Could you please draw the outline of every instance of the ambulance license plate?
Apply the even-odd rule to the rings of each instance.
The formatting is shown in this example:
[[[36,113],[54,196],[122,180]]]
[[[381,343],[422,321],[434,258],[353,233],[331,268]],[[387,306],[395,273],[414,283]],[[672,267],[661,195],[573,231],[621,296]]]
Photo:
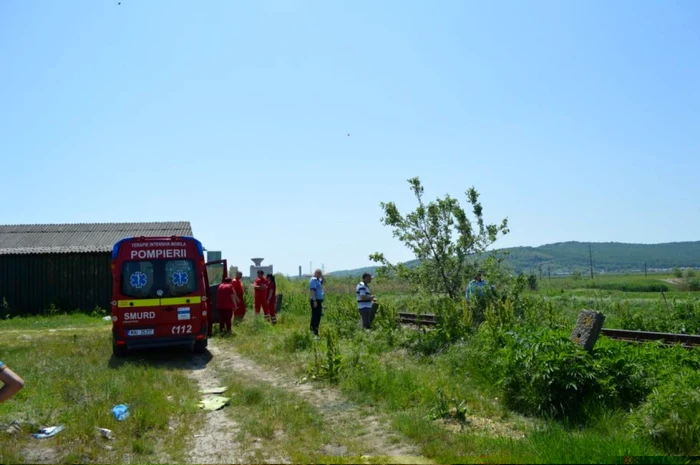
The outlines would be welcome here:
[[[154,329],[135,329],[133,330],[128,330],[127,333],[128,336],[150,336],[154,335]]]

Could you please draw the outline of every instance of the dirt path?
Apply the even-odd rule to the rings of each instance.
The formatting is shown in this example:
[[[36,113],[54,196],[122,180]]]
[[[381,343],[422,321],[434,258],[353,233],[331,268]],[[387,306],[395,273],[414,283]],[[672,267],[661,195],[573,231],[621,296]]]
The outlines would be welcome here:
[[[269,383],[273,386],[292,392],[318,409],[330,431],[357,431],[356,441],[363,446],[363,456],[384,457],[388,463],[431,463],[428,459],[421,457],[417,448],[404,442],[388,424],[388,420],[377,414],[362,415],[362,409],[347,400],[337,390],[329,388],[319,388],[309,384],[300,384],[293,378],[282,373],[268,370],[250,360],[239,355],[230,346],[223,350],[211,340],[209,350],[215,358],[217,365],[223,368],[231,369],[235,372],[249,378]],[[345,456],[345,447],[338,444],[319,444],[319,452],[329,456]]]
[[[236,435],[239,431],[238,424],[226,416],[225,408],[217,411],[203,413],[205,416],[203,426],[194,434],[194,445],[189,457],[191,463],[211,464],[222,463],[248,463],[248,458],[242,451],[240,445],[236,440]],[[188,372],[188,376],[198,382],[200,390],[218,387],[220,383],[215,371],[207,362],[205,355],[195,355],[192,359]]]

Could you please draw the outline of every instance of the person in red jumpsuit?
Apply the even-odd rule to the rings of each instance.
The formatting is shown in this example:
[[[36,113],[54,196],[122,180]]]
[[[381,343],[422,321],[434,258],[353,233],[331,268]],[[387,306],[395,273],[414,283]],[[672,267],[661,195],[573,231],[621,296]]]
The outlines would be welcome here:
[[[246,311],[246,305],[244,295],[244,289],[242,281],[243,272],[237,272],[235,277],[232,282],[233,287],[236,295],[238,299],[236,306],[234,310],[234,323],[238,323],[242,321],[245,315]]]
[[[260,309],[262,309],[266,318],[269,318],[268,301],[268,295],[267,293],[269,284],[265,277],[263,270],[258,270],[256,278],[253,285],[254,291],[254,308],[256,316],[260,314]]]
[[[231,321],[237,298],[233,287],[231,277],[226,277],[219,286],[217,292],[217,301],[219,316],[220,334],[223,335],[231,332]]]
[[[276,285],[275,278],[273,274],[267,274],[267,281],[269,282],[268,289],[268,305],[270,320],[273,325],[277,323],[276,314]]]

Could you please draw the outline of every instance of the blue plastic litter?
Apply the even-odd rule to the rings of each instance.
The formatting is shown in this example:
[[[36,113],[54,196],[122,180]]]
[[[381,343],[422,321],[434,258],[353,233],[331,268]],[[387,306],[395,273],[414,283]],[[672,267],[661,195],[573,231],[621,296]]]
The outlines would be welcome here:
[[[121,404],[113,407],[112,412],[114,416],[117,421],[122,421],[128,417],[129,416],[128,405],[126,404]]]
[[[53,437],[64,429],[64,426],[54,426],[52,427],[45,427],[41,429],[36,433],[33,434],[33,437],[37,439],[43,439]]]

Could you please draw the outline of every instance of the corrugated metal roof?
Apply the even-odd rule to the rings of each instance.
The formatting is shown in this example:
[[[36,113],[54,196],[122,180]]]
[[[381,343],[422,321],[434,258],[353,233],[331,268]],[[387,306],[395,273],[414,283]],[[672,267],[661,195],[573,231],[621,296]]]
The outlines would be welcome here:
[[[109,252],[117,241],[125,237],[138,236],[192,236],[192,229],[189,222],[122,223],[66,224],[26,225],[0,225],[0,255],[31,254],[68,253]]]

